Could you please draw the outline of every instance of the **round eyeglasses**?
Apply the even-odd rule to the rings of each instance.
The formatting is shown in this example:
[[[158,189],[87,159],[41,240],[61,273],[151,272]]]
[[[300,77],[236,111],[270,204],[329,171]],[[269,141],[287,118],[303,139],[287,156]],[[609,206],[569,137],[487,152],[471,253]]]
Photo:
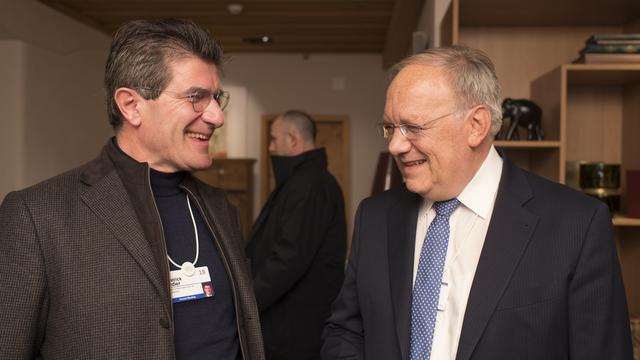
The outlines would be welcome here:
[[[230,100],[230,93],[226,91],[221,90],[214,92],[204,89],[196,89],[184,93],[174,92],[166,90],[161,91],[177,99],[184,99],[191,103],[194,111],[198,113],[204,112],[211,102],[213,98],[223,112],[225,110]],[[138,88],[141,90],[153,91],[153,89],[145,88]]]
[[[408,124],[404,123],[400,124],[395,124],[390,122],[384,121],[378,123],[377,128],[379,133],[385,140],[390,141],[393,135],[395,128],[399,128],[403,136],[409,140],[414,140],[420,137],[423,133],[423,131],[428,129],[432,123],[436,121],[461,112],[461,109],[435,118],[428,121],[420,125],[416,124]]]

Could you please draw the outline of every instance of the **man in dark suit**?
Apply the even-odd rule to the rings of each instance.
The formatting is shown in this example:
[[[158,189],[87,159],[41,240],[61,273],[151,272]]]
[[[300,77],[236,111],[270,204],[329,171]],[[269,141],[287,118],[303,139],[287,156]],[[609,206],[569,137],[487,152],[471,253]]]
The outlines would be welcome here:
[[[311,116],[302,111],[290,110],[275,119],[270,128],[270,150],[276,186],[253,226],[251,240],[247,247],[247,254],[251,261],[255,292],[260,314],[265,346],[266,359],[271,360],[319,360],[322,328],[330,312],[330,307],[342,284],[346,251],[346,231],[343,196],[337,181],[327,170],[327,159],[325,149],[315,147],[316,126]]]
[[[357,212],[351,253],[343,285],[324,333],[323,359],[459,359],[632,359],[627,308],[609,213],[604,203],[518,168],[494,149],[492,142],[501,125],[500,90],[493,64],[482,52],[465,47],[457,46],[429,50],[404,60],[393,69],[393,78],[387,92],[384,120],[380,129],[405,179],[405,185],[363,201]]]
[[[218,73],[222,55],[220,47],[206,30],[189,21],[166,19],[131,22],[123,25],[114,36],[106,66],[105,85],[110,122],[115,132],[98,157],[87,164],[26,189],[8,194],[0,210],[0,359],[264,359],[257,309],[243,250],[238,215],[221,190],[209,187],[192,176],[189,171],[210,167],[208,143],[214,131],[224,124],[224,109],[230,96],[221,89]],[[212,284],[212,291],[205,293],[203,283]]]

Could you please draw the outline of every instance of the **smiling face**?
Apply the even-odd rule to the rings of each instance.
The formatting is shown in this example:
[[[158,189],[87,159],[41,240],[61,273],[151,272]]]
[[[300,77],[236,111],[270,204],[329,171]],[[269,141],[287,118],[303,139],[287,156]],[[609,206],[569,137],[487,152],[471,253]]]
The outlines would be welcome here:
[[[429,122],[431,120],[460,110],[454,93],[441,68],[427,65],[409,65],[399,72],[390,85],[387,94],[384,115],[385,121],[395,124],[408,124],[421,125],[429,121],[420,135],[410,142],[396,127],[389,141],[388,147],[405,179],[407,188],[427,199],[435,201],[451,199],[457,196],[470,180],[478,167],[469,144],[470,127],[467,118],[469,111],[463,111]]]
[[[208,106],[201,112],[196,112],[190,102],[185,97],[199,91],[208,91],[214,94],[221,89],[215,64],[205,62],[196,57],[185,57],[172,61],[169,65],[171,80],[158,98],[154,100],[146,100],[139,96],[135,110],[135,121],[128,121],[133,125],[123,128],[124,134],[118,137],[118,143],[124,151],[138,161],[147,162],[151,168],[164,172],[189,171],[207,168],[212,164],[208,149],[208,142],[215,129],[224,124],[224,114],[213,98]]]

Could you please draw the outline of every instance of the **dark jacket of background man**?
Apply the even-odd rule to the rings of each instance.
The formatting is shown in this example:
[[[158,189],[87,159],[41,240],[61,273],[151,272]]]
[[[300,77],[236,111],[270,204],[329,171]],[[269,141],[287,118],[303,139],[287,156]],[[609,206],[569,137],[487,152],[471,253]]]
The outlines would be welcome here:
[[[342,285],[345,254],[346,231],[343,196],[340,188],[334,177],[327,170],[327,157],[324,149],[313,149],[294,156],[272,156],[276,185],[253,227],[251,240],[247,248],[247,253],[252,262],[252,268],[256,298],[259,307],[267,359],[291,360],[318,359],[323,325],[330,312],[330,306]]]

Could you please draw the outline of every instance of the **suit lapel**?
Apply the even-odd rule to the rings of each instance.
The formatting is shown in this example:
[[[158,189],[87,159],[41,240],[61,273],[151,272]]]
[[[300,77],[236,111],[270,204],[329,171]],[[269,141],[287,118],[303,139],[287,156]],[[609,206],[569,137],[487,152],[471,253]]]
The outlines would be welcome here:
[[[163,284],[161,272],[156,265],[151,247],[145,238],[137,217],[128,197],[126,190],[116,172],[111,171],[81,194],[81,199],[106,225],[112,233],[136,261],[156,288],[165,305],[171,302],[167,297],[168,291]]]
[[[413,280],[413,264],[415,241],[416,225],[419,208],[421,201],[420,196],[403,189],[394,204],[389,207],[388,218],[388,228],[387,241],[389,260],[389,275],[392,304],[398,340],[403,360],[408,358],[410,326],[410,314]]]
[[[538,217],[523,208],[523,204],[532,197],[531,190],[522,171],[517,168],[504,158],[503,172],[494,207],[492,216],[471,289],[463,323],[456,359],[461,360],[469,359],[510,280],[513,273],[528,243],[538,221]]]

